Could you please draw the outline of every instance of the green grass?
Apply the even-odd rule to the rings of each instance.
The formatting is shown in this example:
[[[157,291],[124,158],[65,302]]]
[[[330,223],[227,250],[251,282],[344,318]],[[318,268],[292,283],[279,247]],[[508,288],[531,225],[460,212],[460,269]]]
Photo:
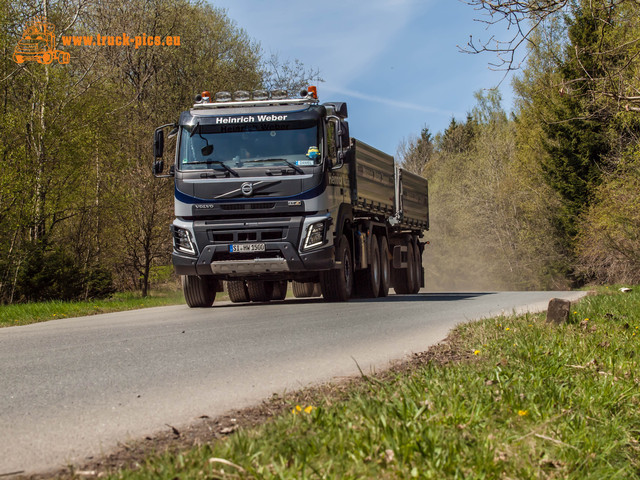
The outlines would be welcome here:
[[[459,326],[447,342],[411,368],[397,369],[356,383],[337,398],[328,393],[316,395],[310,412],[289,412],[259,427],[241,429],[227,438],[191,450],[148,458],[139,469],[112,472],[113,478],[139,479],[244,478],[395,478],[507,478],[640,479],[640,372],[638,368],[640,333],[640,288],[625,295],[612,288],[602,294],[586,298],[573,307],[569,324],[558,326],[546,325],[544,314],[497,318]],[[235,466],[214,459],[224,459]]]
[[[159,306],[171,305],[184,303],[184,298],[181,290],[159,290],[152,291],[150,295],[144,298],[138,293],[131,292],[117,293],[108,299],[71,302],[57,301],[26,303],[0,306],[0,327],[22,325],[62,318],[84,316],[112,312]]]

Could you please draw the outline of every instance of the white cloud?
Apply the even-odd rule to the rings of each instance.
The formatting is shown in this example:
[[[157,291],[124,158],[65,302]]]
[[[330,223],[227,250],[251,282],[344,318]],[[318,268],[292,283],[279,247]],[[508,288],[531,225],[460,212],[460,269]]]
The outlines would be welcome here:
[[[398,109],[409,110],[450,116],[453,113],[449,110],[444,110],[413,102],[402,101],[391,98],[368,94],[344,88],[338,88],[328,85],[326,85],[321,88],[325,90],[354,98],[365,100],[382,104]]]

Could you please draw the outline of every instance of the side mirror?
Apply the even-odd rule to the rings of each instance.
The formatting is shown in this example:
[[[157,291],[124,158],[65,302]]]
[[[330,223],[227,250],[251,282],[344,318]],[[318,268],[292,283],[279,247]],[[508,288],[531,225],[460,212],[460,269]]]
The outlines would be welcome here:
[[[175,176],[175,170],[170,169],[169,174],[163,174],[164,166],[163,156],[164,150],[164,130],[169,127],[173,127],[175,129],[169,133],[169,138],[171,138],[177,134],[178,128],[177,124],[173,123],[163,125],[155,129],[153,141],[153,148],[154,162],[152,166],[152,172],[155,177],[162,178],[167,178]]]
[[[154,140],[153,149],[155,158],[160,158],[163,156],[164,144],[164,132],[163,127],[160,127],[154,131]]]
[[[331,165],[331,170],[337,170],[343,167],[347,157],[346,153],[348,152],[350,145],[350,141],[348,124],[338,117],[333,115],[327,116],[328,124],[333,125],[333,131],[335,135],[333,147],[336,161],[334,165]]]
[[[163,160],[155,160],[153,164],[152,171],[155,176],[162,174],[164,169],[164,164]]]

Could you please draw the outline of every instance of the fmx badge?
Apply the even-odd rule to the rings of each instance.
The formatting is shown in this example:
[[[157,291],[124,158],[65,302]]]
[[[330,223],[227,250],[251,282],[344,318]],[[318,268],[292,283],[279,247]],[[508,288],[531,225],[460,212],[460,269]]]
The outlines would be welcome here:
[[[15,48],[13,55],[13,60],[19,64],[29,61],[36,61],[42,64],[51,64],[55,58],[59,64],[68,64],[70,60],[70,54],[56,49],[55,38],[54,34],[55,28],[53,24],[46,21],[46,18],[37,17],[26,24],[21,38]]]

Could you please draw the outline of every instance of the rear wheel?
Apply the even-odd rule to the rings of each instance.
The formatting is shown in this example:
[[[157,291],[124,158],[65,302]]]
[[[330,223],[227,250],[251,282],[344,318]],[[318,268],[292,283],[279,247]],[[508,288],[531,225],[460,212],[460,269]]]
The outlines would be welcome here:
[[[210,307],[214,302],[217,290],[218,280],[207,276],[201,277],[188,275],[181,277],[184,296],[186,302],[189,307],[194,308]]]
[[[40,63],[48,65],[52,63],[53,59],[53,54],[49,52],[44,52],[41,57],[38,58],[38,63]]]
[[[414,251],[414,287],[411,293],[418,293],[421,287],[422,281],[422,257],[419,246],[418,247],[417,243],[413,245]]]
[[[373,234],[370,240],[370,247],[369,254],[370,264],[366,269],[358,271],[354,277],[356,281],[355,285],[357,288],[359,296],[366,298],[376,298],[378,295],[380,287],[380,255],[377,237]]]
[[[305,298],[312,297],[314,293],[314,289],[315,285],[313,282],[306,282],[292,281],[292,287],[293,293],[296,298]]]
[[[283,300],[286,298],[287,290],[287,281],[274,281],[272,289],[272,300]]]
[[[337,243],[335,257],[337,268],[321,272],[320,280],[322,293],[325,299],[331,302],[343,302],[349,299],[351,295],[353,287],[353,278],[352,257],[350,247],[346,237],[343,235]]]
[[[263,281],[247,281],[247,287],[249,295],[250,300],[254,302],[267,302],[271,300],[273,291],[273,282]]]
[[[234,303],[248,302],[250,300],[248,290],[246,285],[243,280],[235,280],[231,281],[227,281],[227,288],[230,300]]]
[[[379,242],[380,258],[380,280],[379,297],[387,297],[391,283],[391,271],[389,249],[387,238],[383,236],[381,237]]]
[[[394,289],[397,294],[406,294],[413,293],[413,289],[415,288],[415,259],[413,245],[411,241],[408,241],[406,247],[407,248],[406,255],[406,268],[394,269]]]

